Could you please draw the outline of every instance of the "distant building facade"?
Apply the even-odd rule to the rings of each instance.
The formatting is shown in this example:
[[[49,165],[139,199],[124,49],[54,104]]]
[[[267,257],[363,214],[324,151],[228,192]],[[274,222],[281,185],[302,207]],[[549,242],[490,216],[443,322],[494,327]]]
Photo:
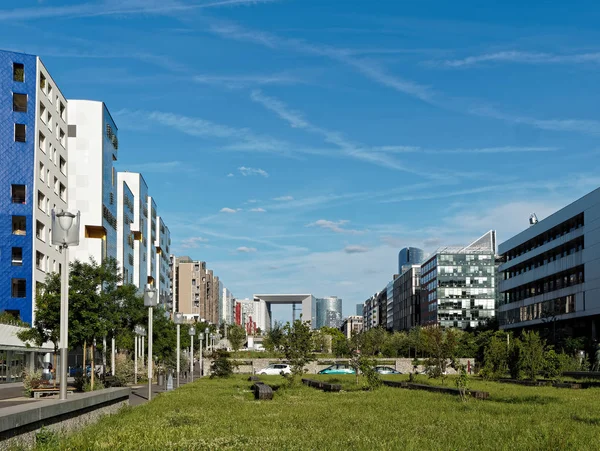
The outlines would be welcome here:
[[[354,335],[363,332],[363,319],[362,315],[352,315],[344,319],[342,325],[341,329],[345,336],[349,339]]]
[[[448,247],[440,249],[421,266],[421,323],[426,326],[437,325],[444,327],[466,328],[473,327],[483,324],[490,318],[495,316],[496,285],[495,262],[496,235],[493,229],[468,246],[461,248]]]
[[[327,327],[340,328],[342,324],[342,299],[335,296],[316,299],[316,328],[319,329],[323,327]]]
[[[395,331],[407,331],[419,325],[421,318],[421,295],[420,280],[421,266],[417,265],[405,266],[403,271],[393,282],[393,322],[392,329]]]
[[[408,247],[403,249],[399,252],[398,263],[398,274],[402,274],[403,270],[403,267],[413,265],[420,265],[424,262],[426,253],[422,249],[414,247]]]

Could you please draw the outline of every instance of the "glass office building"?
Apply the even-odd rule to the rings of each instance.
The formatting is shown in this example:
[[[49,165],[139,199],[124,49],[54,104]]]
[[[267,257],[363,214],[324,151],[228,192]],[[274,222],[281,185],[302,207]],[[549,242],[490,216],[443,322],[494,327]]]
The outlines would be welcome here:
[[[335,296],[323,298],[317,298],[316,303],[316,317],[317,329],[324,327],[329,327],[340,328],[342,325],[342,299]]]
[[[420,265],[424,262],[425,258],[425,252],[421,249],[413,247],[408,247],[403,249],[399,252],[398,265],[398,274],[402,274],[404,272],[403,267],[407,266],[416,265]]]

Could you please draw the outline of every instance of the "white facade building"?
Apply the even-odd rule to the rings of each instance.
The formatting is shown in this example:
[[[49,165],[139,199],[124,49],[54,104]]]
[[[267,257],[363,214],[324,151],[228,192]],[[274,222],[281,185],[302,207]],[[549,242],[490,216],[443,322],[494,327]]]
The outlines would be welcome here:
[[[69,201],[69,209],[81,211],[81,237],[79,246],[73,247],[69,253],[70,260],[89,261],[90,257],[99,263],[110,257],[117,259],[117,178],[113,162],[117,160],[118,148],[117,128],[108,110],[103,102],[84,100],[69,100],[68,105],[69,131],[68,143],[69,149],[68,181]]]
[[[134,284],[134,235],[131,227],[133,222],[136,199],[128,185],[119,173],[117,175],[117,259],[120,272],[121,272],[124,284]]]

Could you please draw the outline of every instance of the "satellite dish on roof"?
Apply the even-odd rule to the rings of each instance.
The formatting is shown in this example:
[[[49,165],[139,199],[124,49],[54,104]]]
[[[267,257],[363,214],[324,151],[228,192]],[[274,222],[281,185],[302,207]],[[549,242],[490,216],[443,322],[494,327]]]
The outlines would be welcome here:
[[[538,219],[535,213],[532,213],[529,218],[530,227],[538,223]]]

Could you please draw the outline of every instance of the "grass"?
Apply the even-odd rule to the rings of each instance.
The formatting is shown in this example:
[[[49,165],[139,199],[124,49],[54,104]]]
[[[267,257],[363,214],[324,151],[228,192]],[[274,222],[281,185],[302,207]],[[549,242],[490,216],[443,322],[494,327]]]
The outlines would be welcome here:
[[[528,387],[475,380],[471,381],[471,388],[490,392],[491,400],[462,402],[455,396],[385,387],[369,392],[360,390],[329,393],[303,386],[291,389],[282,385],[271,401],[254,401],[247,377],[237,376],[226,380],[203,379],[158,397],[148,404],[123,410],[119,414],[103,418],[100,422],[61,440],[60,449],[168,450],[177,449],[236,450],[304,450],[375,449],[428,450],[447,449],[531,450],[535,449],[574,450],[596,449],[600,432],[600,389],[572,390],[547,387]],[[335,379],[349,388],[354,382],[354,376],[328,376],[327,380]],[[260,377],[267,383],[282,384],[283,377]],[[449,379],[445,385],[454,386]],[[427,382],[424,375],[419,382]]]

